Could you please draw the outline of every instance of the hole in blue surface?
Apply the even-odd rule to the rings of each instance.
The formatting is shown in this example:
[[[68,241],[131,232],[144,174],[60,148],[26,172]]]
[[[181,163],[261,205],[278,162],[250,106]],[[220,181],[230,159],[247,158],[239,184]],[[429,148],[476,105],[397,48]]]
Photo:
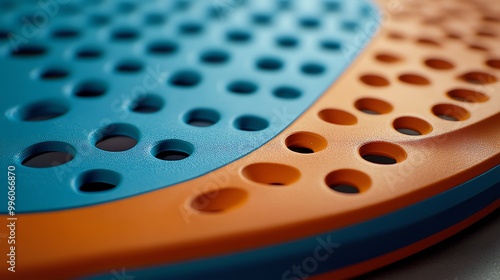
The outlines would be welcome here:
[[[354,21],[350,21],[344,21],[342,24],[342,28],[347,31],[353,32],[357,30],[355,29],[358,29],[358,23]]]
[[[171,78],[169,82],[172,85],[180,87],[191,87],[195,86],[201,82],[201,75],[196,72],[192,70],[183,70],[175,73]]]
[[[205,63],[212,64],[221,64],[226,62],[229,60],[229,56],[228,52],[221,50],[208,50],[204,52],[203,52],[201,56],[201,61]]]
[[[252,36],[250,32],[242,30],[232,30],[227,33],[227,39],[232,42],[247,42],[251,40]]]
[[[107,90],[107,86],[105,82],[100,80],[88,80],[83,82],[82,82],[75,87],[74,91],[74,95],[78,97],[85,97],[83,98],[92,97],[98,97],[104,95]]]
[[[16,48],[12,49],[11,55],[18,57],[28,57],[39,56],[44,54],[48,51],[47,50],[46,48],[40,45],[31,44],[27,44],[25,45],[21,45]]]
[[[168,161],[177,161],[185,159],[189,157],[194,151],[194,146],[190,143],[185,141],[179,140],[167,140],[160,143],[153,148],[152,153],[155,157],[161,160]]]
[[[301,97],[302,93],[300,90],[293,87],[285,86],[284,86],[276,88],[273,92],[274,96],[284,99],[295,99]]]
[[[150,43],[147,47],[148,52],[151,54],[161,55],[165,55],[175,53],[178,49],[178,45],[174,41],[166,40],[158,40]]]
[[[284,48],[291,48],[295,47],[299,44],[299,40],[295,37],[291,36],[281,36],[276,39],[276,41],[277,45]]]
[[[321,21],[320,23],[319,19],[312,17],[304,17],[299,20],[299,22],[300,26],[304,28],[310,29],[314,29],[319,27],[321,25]]]
[[[110,23],[111,21],[111,20],[110,16],[103,14],[94,14],[89,17],[89,21],[90,25],[98,27],[101,27],[106,25]]]
[[[265,119],[261,117],[249,115],[245,115],[240,117],[235,120],[234,125],[236,129],[244,131],[260,131],[265,129],[269,126],[269,122]]]
[[[217,111],[210,109],[200,108],[202,109],[196,109],[191,111],[187,113],[184,119],[186,123],[192,126],[201,127],[206,127],[211,126],[218,122],[220,119],[220,115]]]
[[[121,181],[121,176],[116,172],[109,170],[105,170],[101,169],[99,170],[94,170],[88,171],[84,173],[77,179],[76,184],[79,191],[87,193],[95,193],[107,191],[111,190],[117,187]]]
[[[333,1],[325,1],[324,4],[324,10],[328,11],[329,12],[336,12],[340,10],[341,8],[341,4],[340,2],[336,0],[331,0]]]
[[[12,111],[11,115],[13,119],[24,121],[43,121],[53,119],[61,116],[65,114],[69,111],[69,106],[65,102],[56,100],[51,100],[47,101],[41,101],[30,104],[19,108]]]
[[[193,22],[183,22],[185,23],[181,23],[178,28],[180,33],[183,34],[189,35],[193,35],[201,33],[203,30],[203,25],[199,24],[201,23]]]
[[[312,75],[319,75],[325,72],[325,70],[326,70],[324,66],[318,63],[309,62],[311,63],[306,63],[301,67],[301,71],[305,74]]]
[[[139,32],[136,30],[130,27],[119,27],[121,28],[116,28],[112,33],[112,39],[116,41],[129,41],[137,39],[139,36]]]
[[[258,59],[258,60],[256,64],[257,68],[261,70],[270,71],[275,71],[279,70],[283,67],[283,63],[281,59],[273,57],[266,57]]]
[[[119,124],[112,124],[104,127],[95,132],[92,136],[95,146],[100,149],[111,152],[119,152],[128,150],[134,147],[138,143],[139,133],[138,129],[131,125],[127,124],[117,123]]]
[[[33,145],[24,150],[21,155],[21,164],[28,167],[37,168],[42,168],[53,167],[61,165],[66,163],[74,159],[75,153],[75,149],[70,145],[66,143],[62,142],[54,141],[44,142]]]
[[[166,22],[166,18],[163,14],[159,13],[152,12],[147,14],[146,13],[144,20],[145,24],[153,26],[160,25],[164,24]]]
[[[254,93],[257,89],[257,85],[254,83],[249,81],[239,80],[240,81],[235,81],[230,84],[229,83],[228,90],[234,93],[241,94],[249,94]]]
[[[52,36],[52,37],[60,39],[70,39],[78,37],[80,35],[80,31],[74,28],[68,27],[63,27],[65,28],[60,28],[53,31]]]
[[[321,43],[321,47],[326,50],[333,51],[340,51],[342,46],[341,42],[336,40],[323,40]]]
[[[163,100],[160,96],[151,94],[146,94],[148,95],[141,96],[132,101],[129,107],[130,109],[131,110],[137,113],[141,113],[145,114],[158,112],[158,111],[162,109],[164,105],[164,101]]]
[[[52,68],[48,68],[42,71],[40,75],[40,78],[46,80],[55,80],[64,78],[68,76],[69,75],[69,71],[66,69],[58,67],[50,67]]]
[[[91,46],[84,46],[86,47],[81,47],[81,48],[77,50],[75,56],[80,59],[93,59],[98,58],[102,56],[102,51],[100,48]]]
[[[127,14],[134,12],[137,8],[136,4],[132,2],[125,1],[117,3],[116,10],[117,8],[117,12]]]
[[[115,69],[117,72],[124,73],[135,73],[141,71],[143,68],[143,63],[137,60],[127,59],[128,60],[124,60],[116,64]]]
[[[272,23],[272,15],[271,15],[267,13],[257,13],[252,15],[252,21],[254,24],[261,25],[268,25]]]

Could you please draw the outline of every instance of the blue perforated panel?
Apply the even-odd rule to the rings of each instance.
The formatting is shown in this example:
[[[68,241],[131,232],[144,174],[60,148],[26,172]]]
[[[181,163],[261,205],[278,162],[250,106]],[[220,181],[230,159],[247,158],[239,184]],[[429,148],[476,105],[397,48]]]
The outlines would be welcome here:
[[[376,8],[367,1],[247,1],[237,0],[203,1],[54,1],[43,7],[35,1],[2,5],[0,33],[1,112],[2,143],[0,147],[2,166],[14,165],[23,176],[18,178],[18,212],[35,212],[84,206],[124,198],[178,183],[204,174],[242,157],[266,143],[304,112],[349,65],[373,35],[378,18]]]

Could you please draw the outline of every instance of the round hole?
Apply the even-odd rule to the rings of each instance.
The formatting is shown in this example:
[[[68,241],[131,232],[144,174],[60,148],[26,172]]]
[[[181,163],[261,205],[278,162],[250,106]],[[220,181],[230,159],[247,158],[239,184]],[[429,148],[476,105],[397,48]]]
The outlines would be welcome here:
[[[112,39],[118,41],[129,41],[137,39],[139,36],[139,32],[134,29],[130,27],[123,27],[115,29],[112,33]]]
[[[340,41],[334,40],[323,40],[321,43],[321,47],[326,50],[331,51],[340,51],[342,47],[342,45]]]
[[[444,120],[451,121],[463,121],[469,118],[470,117],[470,113],[468,111],[461,107],[455,105],[449,104],[437,104],[439,105],[435,105],[432,109],[432,112],[438,117]]]
[[[326,185],[335,192],[347,194],[355,194],[367,191],[371,185],[371,180],[369,176],[362,172],[356,170],[350,169],[340,169],[342,170],[337,170],[330,173],[326,176],[325,181]]]
[[[203,109],[196,109],[189,112],[185,115],[184,120],[186,123],[192,126],[199,127],[206,127],[211,126],[218,122],[220,119],[220,114],[216,111],[211,109],[207,109],[201,108]]]
[[[94,14],[89,17],[90,25],[100,27],[104,26],[110,23],[111,22],[111,18],[109,16],[102,14]]]
[[[67,28],[67,27],[65,28],[61,28],[53,31],[52,36],[52,37],[60,39],[69,39],[78,37],[80,34],[81,33],[77,30],[72,28]]]
[[[168,161],[177,161],[185,159],[189,157],[194,151],[194,146],[186,141],[178,140],[167,140],[158,144],[153,148],[152,153],[155,157],[161,160]]]
[[[61,165],[66,163],[72,160],[75,156],[76,152],[74,148],[69,144],[62,142],[53,141],[49,142],[44,142],[33,145],[24,150],[21,154],[21,164],[28,167],[37,168],[42,168],[53,167]]]
[[[288,149],[294,152],[304,154],[309,154],[318,152],[325,149],[327,146],[327,141],[321,136],[313,133],[307,132],[299,132],[286,137],[285,143]]]
[[[275,96],[282,99],[296,99],[302,96],[302,91],[298,89],[291,87],[285,86],[284,86],[276,88],[273,92],[274,96]]]
[[[14,56],[19,57],[28,57],[39,56],[45,54],[48,50],[44,47],[39,45],[35,45],[25,44],[27,45],[23,45],[19,46],[12,50],[11,54]]]
[[[446,70],[453,69],[454,67],[454,66],[451,62],[441,59],[426,59],[424,63],[429,67],[434,69],[441,70]]]
[[[241,30],[232,30],[234,31],[229,31],[227,34],[227,38],[229,41],[236,42],[247,42],[252,38],[251,33]]]
[[[102,50],[96,47],[84,47],[76,51],[76,55],[75,56],[80,59],[93,59],[98,58],[102,56]]]
[[[352,114],[342,110],[336,109],[324,109],[318,113],[318,115],[322,120],[332,124],[341,125],[355,125],[357,122],[357,118],[353,115]]]
[[[46,80],[52,80],[61,79],[66,77],[69,75],[69,71],[65,70],[67,69],[52,67],[54,68],[49,68],[42,71],[40,75],[40,78]]]
[[[11,35],[10,31],[5,30],[1,29],[0,30],[0,40],[5,40],[9,39],[9,38]]]
[[[489,97],[483,93],[477,91],[466,89],[454,89],[447,92],[447,95],[451,98],[458,101],[465,102],[475,103],[482,102],[489,100]]]
[[[355,21],[344,21],[342,24],[342,28],[347,31],[353,32],[357,30],[355,29],[358,29],[358,23]]]
[[[312,17],[304,17],[299,20],[299,23],[301,27],[309,29],[317,28],[321,25],[320,21],[316,18]]]
[[[398,41],[406,39],[404,38],[406,37],[402,34],[398,32],[390,32],[388,33],[387,34],[388,38],[395,40],[399,40]]]
[[[200,23],[192,22],[184,22],[186,23],[181,23],[178,28],[180,33],[187,35],[193,35],[201,33],[203,31],[203,27]]]
[[[292,36],[281,36],[276,39],[276,41],[277,45],[284,48],[292,48],[297,46],[299,42],[298,39]]]
[[[74,91],[74,95],[78,97],[88,98],[89,97],[98,97],[104,95],[107,90],[107,88],[106,83],[100,80],[88,80],[83,82],[82,82],[75,87]]]
[[[193,87],[197,85],[201,82],[201,75],[194,71],[190,70],[183,70],[177,72],[172,76],[170,80],[170,84],[180,87]]]
[[[301,175],[299,170],[293,167],[286,165],[274,163],[256,163],[246,166],[242,171],[242,175],[247,179],[254,182],[267,185],[278,186],[285,186],[290,185],[298,181]]]
[[[401,117],[396,119],[393,123],[393,127],[399,132],[406,135],[416,136],[428,134],[432,131],[432,127],[429,123],[424,120],[414,117]]]
[[[486,61],[486,63],[489,67],[497,69],[500,69],[500,59],[490,59]]]
[[[117,187],[121,180],[120,174],[110,170],[98,169],[100,170],[94,170],[88,171],[80,175],[76,182],[77,187],[80,192],[89,193],[97,193],[102,192],[109,191]]]
[[[143,65],[141,61],[128,59],[118,62],[115,67],[115,71],[121,73],[134,73],[139,72],[143,69]]]
[[[367,114],[376,115],[382,114],[386,114],[392,111],[393,108],[391,104],[382,100],[378,99],[370,98],[364,98],[357,100],[354,105],[358,110]]]
[[[272,20],[272,16],[270,14],[264,13],[258,13],[253,15],[252,16],[252,21],[254,24],[261,25],[267,25],[271,24]]]
[[[323,5],[324,9],[325,10],[329,12],[336,12],[340,10],[341,8],[341,4],[339,1],[335,0],[330,0],[326,1],[323,1]]]
[[[159,96],[151,94],[146,94],[148,95],[141,96],[132,101],[129,107],[133,112],[145,114],[154,113],[160,111],[164,105],[164,103],[163,99]]]
[[[148,13],[147,15],[146,13],[144,20],[145,24],[153,26],[157,25],[161,25],[164,24],[166,20],[164,15],[160,13]]]
[[[136,146],[138,142],[139,137],[139,133],[138,129],[131,125],[118,123],[106,126],[93,133],[92,138],[96,147],[102,150],[112,152],[120,152],[128,150]]]
[[[266,58],[261,58],[257,61],[256,65],[258,69],[268,71],[275,71],[279,70],[283,67],[283,63],[280,59],[271,57],[264,57]]]
[[[429,85],[430,83],[430,81],[426,78],[420,75],[414,74],[403,74],[398,77],[400,81],[401,81],[408,84],[417,85]]]
[[[405,151],[399,146],[388,142],[372,142],[364,145],[360,147],[359,152],[360,156],[365,160],[372,163],[384,165],[387,165],[399,163],[405,160],[407,156]]]
[[[318,75],[324,73],[325,71],[326,70],[324,66],[318,63],[304,63],[306,64],[302,65],[301,70],[304,74],[311,75]]]
[[[43,121],[53,119],[61,116],[65,114],[69,111],[68,105],[64,102],[59,101],[55,100],[51,100],[47,101],[42,101],[33,103],[26,106],[20,107],[12,110],[10,114],[13,119],[24,121]]]
[[[470,49],[484,52],[488,52],[489,50],[488,48],[482,45],[474,44],[470,44],[469,47]]]
[[[235,120],[234,125],[236,129],[244,131],[249,131],[251,132],[256,131],[260,131],[265,129],[269,126],[269,122],[265,119],[257,116],[246,115],[240,117]]]
[[[132,12],[136,10],[137,8],[136,4],[131,2],[118,2],[116,8],[119,13],[122,13],[127,14]]]
[[[375,57],[378,61],[386,63],[393,63],[401,61],[401,58],[398,56],[393,54],[387,53],[380,53],[375,56]]]
[[[248,197],[248,193],[241,189],[229,187],[201,194],[194,199],[191,203],[191,207],[198,211],[202,212],[211,213],[219,213],[234,209],[242,205],[246,201]]]
[[[226,63],[229,59],[229,55],[226,51],[220,50],[209,50],[204,52],[203,52],[201,56],[201,61],[208,64],[219,64]]]
[[[151,42],[147,47],[147,49],[150,54],[160,55],[164,55],[171,54],[176,52],[178,48],[178,46],[175,42],[167,40],[159,40],[157,41]]]
[[[441,45],[435,41],[431,39],[425,38],[421,38],[417,40],[417,43],[424,45],[438,47]]]
[[[249,94],[254,93],[258,89],[257,85],[252,82],[248,81],[240,80],[241,81],[236,81],[229,84],[228,89],[230,91],[234,93],[241,94]]]
[[[483,72],[473,71],[464,74],[459,77],[459,79],[472,84],[488,84],[492,83],[497,82],[498,79],[494,76],[490,74]]]
[[[485,37],[496,37],[496,34],[494,32],[486,30],[481,30],[476,33],[478,36]]]
[[[389,85],[389,81],[385,78],[381,76],[372,74],[368,74],[360,77],[360,80],[364,83],[371,86],[380,87],[388,86]]]

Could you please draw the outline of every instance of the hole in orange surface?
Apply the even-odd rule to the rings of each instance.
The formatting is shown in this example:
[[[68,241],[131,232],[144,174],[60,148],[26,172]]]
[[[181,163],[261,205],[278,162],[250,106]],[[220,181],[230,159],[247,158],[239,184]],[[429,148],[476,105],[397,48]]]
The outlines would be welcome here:
[[[368,74],[360,77],[360,80],[364,83],[371,86],[380,87],[387,86],[389,85],[389,81],[385,78],[384,77],[372,74]]]
[[[386,165],[391,164],[395,164],[404,161],[406,158],[406,153],[400,146],[387,142],[374,142],[363,145],[359,150],[359,153],[364,160],[374,163]]]
[[[451,98],[458,101],[474,103],[479,102],[483,102],[488,101],[489,97],[483,93],[480,92],[467,89],[461,89],[463,88],[459,89],[454,89],[447,92],[447,95]]]
[[[318,113],[318,115],[322,120],[327,122],[330,123],[340,125],[353,125],[357,123],[357,118],[353,115],[345,111],[336,109],[324,109]]]
[[[380,114],[385,114],[391,112],[393,108],[392,105],[384,101],[378,99],[370,98],[364,98],[357,100],[354,105],[359,110],[367,114],[377,115]]]
[[[285,141],[286,146],[292,151],[299,153],[309,154],[310,153],[315,153],[320,151],[326,148],[327,142],[322,136],[309,132],[298,132],[287,137]]]
[[[325,181],[329,188],[337,192],[349,194],[354,194],[363,192],[368,190],[371,185],[371,181],[370,177],[363,172],[351,169],[340,169],[342,170],[337,170],[330,173],[326,176]]]
[[[230,187],[231,188],[226,188],[212,191],[204,193],[196,197],[191,203],[191,207],[198,211],[210,213],[215,213],[230,210],[242,205],[246,201],[248,197],[248,193],[244,190]]]
[[[454,65],[450,62],[446,60],[442,59],[437,59],[433,58],[435,59],[428,59],[424,62],[428,67],[439,70],[448,70],[454,68]]]
[[[476,71],[472,71],[464,74],[459,77],[459,79],[461,79],[466,82],[474,84],[488,84],[492,83],[497,82],[498,79],[494,76],[488,73]]]
[[[393,127],[399,132],[403,134],[415,136],[429,134],[432,130],[432,126],[426,121],[415,117],[411,117],[407,116],[408,117],[401,117],[396,119],[393,123]]]
[[[422,76],[415,74],[404,74],[399,76],[399,80],[405,83],[411,84],[414,85],[429,85],[430,83],[430,81],[426,78]]]
[[[286,165],[274,163],[257,163],[246,166],[242,171],[244,177],[254,182],[269,185],[284,186],[292,184],[296,182],[300,177],[300,171],[293,167]]]
[[[437,104],[439,105],[435,105],[432,109],[432,112],[438,117],[444,120],[453,121],[462,121],[467,119],[470,117],[470,113],[465,109],[461,107],[455,105],[449,104]]]

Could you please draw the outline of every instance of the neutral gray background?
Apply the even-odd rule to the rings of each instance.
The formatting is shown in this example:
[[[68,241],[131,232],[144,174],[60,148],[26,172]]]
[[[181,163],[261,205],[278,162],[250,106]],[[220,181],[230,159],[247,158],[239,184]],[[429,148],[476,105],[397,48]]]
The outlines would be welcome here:
[[[483,219],[459,233],[423,251],[405,259],[383,268],[358,278],[357,280],[377,279],[392,280],[400,279],[411,280],[500,280],[500,209],[497,210]]]

